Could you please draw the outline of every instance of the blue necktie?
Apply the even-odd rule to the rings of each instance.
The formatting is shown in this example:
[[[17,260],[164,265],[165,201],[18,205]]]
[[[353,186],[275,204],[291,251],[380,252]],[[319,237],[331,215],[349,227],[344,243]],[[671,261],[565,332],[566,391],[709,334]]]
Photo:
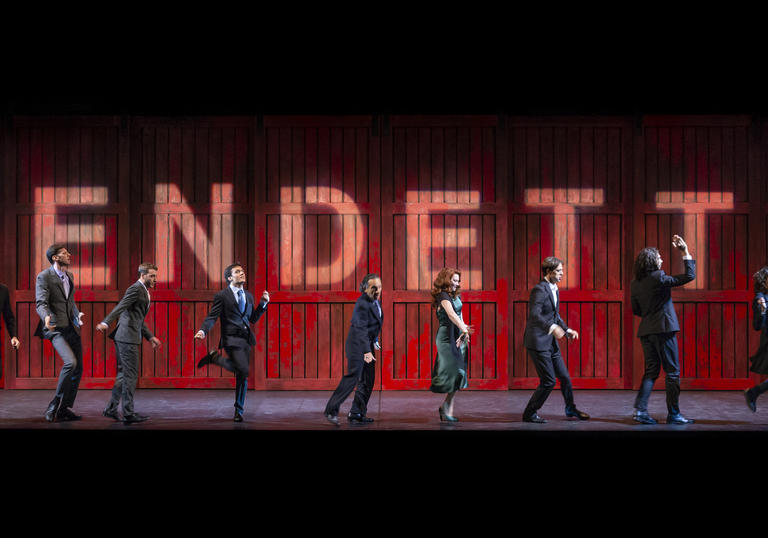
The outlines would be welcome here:
[[[238,302],[239,308],[241,313],[243,313],[245,309],[245,303],[244,299],[243,292],[244,291],[240,290],[238,292]]]

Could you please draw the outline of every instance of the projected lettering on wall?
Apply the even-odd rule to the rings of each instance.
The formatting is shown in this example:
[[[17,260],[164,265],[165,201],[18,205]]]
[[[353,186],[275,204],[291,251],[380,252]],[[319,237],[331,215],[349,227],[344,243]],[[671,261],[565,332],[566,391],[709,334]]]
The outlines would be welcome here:
[[[108,203],[109,191],[107,187],[90,186],[88,187],[67,187],[68,200],[79,200],[75,202],[59,201],[49,207],[39,205],[35,211],[35,217],[32,221],[31,240],[39,252],[34,252],[32,258],[38,261],[35,270],[44,269],[49,263],[45,256],[45,251],[51,244],[58,243],[65,244],[73,255],[70,269],[75,277],[77,287],[87,289],[109,288],[114,286],[115,272],[109,267],[109,259],[113,256],[115,249],[114,244],[108,245],[107,235],[116,233],[116,216],[93,214],[98,212],[99,205],[84,204],[81,200],[98,200],[102,203]],[[35,200],[53,200],[56,186],[35,187]],[[77,208],[84,208],[82,216]]]
[[[322,216],[333,215],[341,220],[336,222],[340,228],[334,236],[329,229],[330,239],[328,260],[318,260],[317,245],[326,239],[320,237],[320,229],[307,230],[303,219],[294,225],[293,216],[303,217],[306,212],[297,213],[286,210],[288,206],[297,206],[292,202],[284,202],[280,217],[279,276],[281,287],[314,287],[324,283],[336,284],[355,274],[359,265],[367,263],[368,229],[367,220],[357,204],[353,202],[346,202],[340,207],[331,202],[323,202],[300,205],[304,209],[310,206],[316,208],[313,214],[320,215],[316,209],[321,207],[329,211]],[[306,199],[295,191],[303,187],[285,186],[281,188],[281,200]],[[345,200],[345,194],[343,190],[327,186],[327,200]],[[306,187],[307,193],[317,187]],[[310,249],[314,255],[308,256]],[[308,237],[308,232],[315,234]],[[315,244],[309,245],[309,240]]]
[[[600,207],[604,205],[605,201],[605,191],[601,188],[550,188],[546,189],[538,188],[526,188],[524,194],[524,201],[527,206],[532,207],[544,207],[549,208],[556,213],[561,212],[570,212],[572,207]]]

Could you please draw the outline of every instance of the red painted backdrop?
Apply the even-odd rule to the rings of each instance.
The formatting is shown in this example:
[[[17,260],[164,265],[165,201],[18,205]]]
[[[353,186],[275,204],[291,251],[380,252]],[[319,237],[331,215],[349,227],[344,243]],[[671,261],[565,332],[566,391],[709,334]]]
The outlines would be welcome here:
[[[38,321],[34,306],[34,276],[47,265],[43,251],[54,241],[66,242],[74,254],[78,304],[87,316],[83,334],[86,387],[110,387],[115,373],[115,349],[93,328],[117,302],[143,260],[158,263],[160,276],[147,322],[164,344],[159,350],[143,345],[140,387],[230,387],[233,375],[217,367],[195,368],[196,359],[219,340],[218,324],[205,343],[193,340],[215,292],[223,287],[222,268],[235,259],[246,265],[250,289],[257,295],[267,288],[273,297],[267,313],[255,328],[259,344],[253,350],[252,386],[258,389],[333,389],[345,368],[343,345],[359,281],[368,271],[382,274],[384,320],[376,384],[383,389],[426,389],[434,354],[435,316],[429,305],[430,283],[443,265],[461,270],[465,318],[478,329],[470,349],[470,387],[477,389],[533,388],[538,382],[522,343],[530,287],[538,281],[540,260],[551,253],[566,261],[560,314],[581,333],[580,340],[564,345],[564,356],[577,388],[637,388],[642,371],[642,354],[634,334],[637,324],[629,309],[628,287],[634,254],[645,245],[659,246],[668,271],[681,271],[680,258],[669,251],[672,233],[686,237],[699,264],[696,281],[673,293],[683,328],[679,339],[684,388],[737,389],[753,384],[746,357],[757,347],[758,334],[749,328],[750,275],[766,262],[767,208],[761,128],[748,117],[646,117],[642,119],[586,117],[408,116],[271,116],[210,118],[110,117],[13,117],[2,132],[3,216],[3,280],[10,288],[23,348],[14,353],[2,334],[3,381],[6,388],[52,388],[60,365],[49,344],[31,336]]]

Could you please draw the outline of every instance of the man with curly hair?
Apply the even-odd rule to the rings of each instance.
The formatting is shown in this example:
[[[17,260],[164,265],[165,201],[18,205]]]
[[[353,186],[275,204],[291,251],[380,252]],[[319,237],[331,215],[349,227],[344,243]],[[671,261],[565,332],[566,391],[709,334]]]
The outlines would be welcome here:
[[[680,413],[679,404],[680,385],[679,381],[680,371],[676,333],[680,330],[678,319],[672,302],[671,291],[673,287],[681,286],[695,279],[695,262],[689,252],[687,244],[680,236],[674,235],[672,239],[673,246],[681,251],[686,273],[675,276],[666,275],[661,269],[663,260],[655,247],[645,247],[638,255],[634,264],[635,279],[630,284],[632,313],[642,318],[637,335],[641,341],[645,362],[645,372],[634,405],[633,420],[643,424],[657,424],[656,420],[649,415],[647,406],[650,394],[663,366],[666,375],[665,380],[667,411],[668,409],[667,424],[690,424],[695,421],[686,418]]]

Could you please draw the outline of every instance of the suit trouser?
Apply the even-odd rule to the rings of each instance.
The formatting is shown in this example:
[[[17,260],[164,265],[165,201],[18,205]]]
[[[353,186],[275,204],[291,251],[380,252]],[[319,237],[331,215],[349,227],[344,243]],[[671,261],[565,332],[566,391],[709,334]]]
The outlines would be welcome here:
[[[117,371],[118,371],[107,408],[108,411],[115,411],[122,398],[122,407],[123,415],[126,416],[134,414],[134,396],[138,378],[139,355],[140,345],[124,342],[115,341],[115,345],[117,352]]]
[[[236,378],[235,397],[235,401],[234,405],[235,409],[241,413],[244,411],[244,407],[249,373],[249,362],[250,348],[243,339],[243,344],[235,346],[224,346],[228,357],[219,356],[214,363],[219,366],[235,374]]]
[[[55,395],[51,403],[57,402],[60,409],[72,407],[76,397],[83,370],[82,357],[82,346],[80,336],[71,325],[59,331],[47,332],[46,336],[52,343],[55,350],[63,361],[63,365],[59,375]]]
[[[768,378],[760,384],[758,384],[751,388],[749,390],[755,398],[768,391]]]
[[[558,345],[553,337],[552,347],[548,350],[539,350],[527,349],[528,353],[534,363],[540,383],[532,395],[523,413],[523,417],[530,417],[541,408],[556,385],[556,378],[561,384],[561,389],[567,409],[575,408],[572,384],[568,370],[562,358]]]
[[[673,415],[679,413],[679,397],[680,391],[679,378],[680,372],[678,356],[678,346],[675,332],[646,335],[640,337],[645,359],[645,372],[634,405],[638,411],[647,412],[647,405],[654,383],[660,374],[662,366],[666,375],[665,379],[666,399],[668,414]]]
[[[349,413],[367,415],[367,404],[373,389],[375,378],[375,362],[365,363],[362,354],[358,356],[348,356],[348,373],[341,378],[339,384],[326,405],[325,414],[338,415],[340,406],[354,390],[355,394]]]

